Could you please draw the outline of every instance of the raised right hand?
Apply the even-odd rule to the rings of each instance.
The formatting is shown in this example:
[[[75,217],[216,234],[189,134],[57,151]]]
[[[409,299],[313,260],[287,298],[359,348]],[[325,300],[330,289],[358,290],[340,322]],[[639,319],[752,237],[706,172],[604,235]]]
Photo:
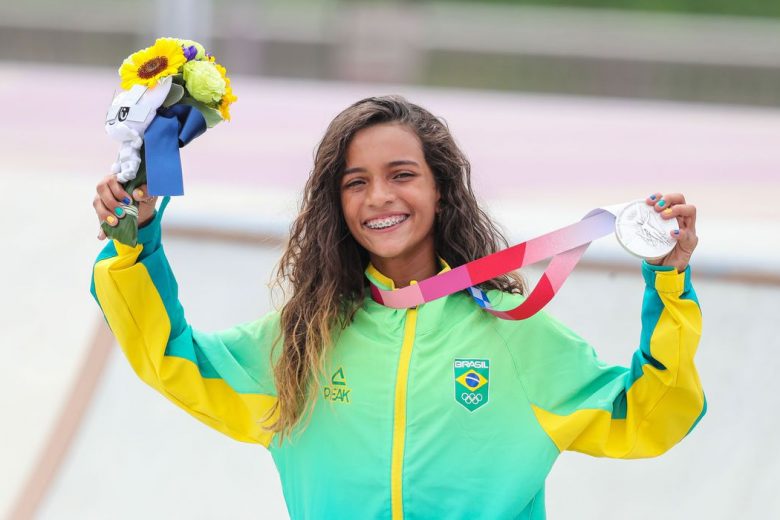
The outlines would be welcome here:
[[[106,222],[113,227],[119,224],[119,219],[124,218],[125,213],[120,206],[131,203],[130,195],[122,187],[115,175],[107,175],[96,186],[96,195],[93,201],[93,205],[100,223]],[[132,196],[134,200],[138,201],[138,224],[139,228],[150,221],[153,216],[157,201],[157,197],[148,197],[147,186],[143,184],[135,189]],[[107,237],[101,228],[96,238],[102,240]]]

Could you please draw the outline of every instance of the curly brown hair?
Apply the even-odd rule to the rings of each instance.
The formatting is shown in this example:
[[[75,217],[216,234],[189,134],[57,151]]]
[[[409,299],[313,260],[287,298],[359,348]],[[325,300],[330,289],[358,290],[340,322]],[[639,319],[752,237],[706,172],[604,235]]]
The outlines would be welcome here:
[[[369,261],[369,254],[349,233],[342,211],[340,182],[345,169],[347,148],[357,132],[373,125],[391,123],[405,125],[416,133],[421,143],[425,160],[433,173],[440,196],[440,210],[434,222],[434,241],[437,254],[453,268],[507,247],[507,241],[489,217],[478,205],[471,186],[469,161],[455,143],[446,123],[423,108],[399,96],[369,97],[355,103],[337,115],[328,127],[316,151],[313,170],[305,186],[300,212],[291,226],[289,241],[279,263],[275,284],[291,296],[281,309],[280,339],[281,351],[273,366],[278,399],[269,416],[276,415],[276,421],[269,427],[284,439],[314,403],[316,394],[315,378],[322,373],[325,355],[330,344],[334,327],[346,328],[364,301],[368,283],[364,273]],[[523,278],[516,272],[484,282],[480,287],[524,294],[526,288]]]

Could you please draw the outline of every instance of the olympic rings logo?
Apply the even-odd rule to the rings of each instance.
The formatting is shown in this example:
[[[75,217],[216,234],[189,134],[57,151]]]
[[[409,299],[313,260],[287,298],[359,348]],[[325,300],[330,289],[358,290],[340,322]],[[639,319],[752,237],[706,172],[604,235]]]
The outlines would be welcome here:
[[[479,404],[483,399],[483,395],[479,394],[465,392],[461,394],[461,399],[467,404]]]

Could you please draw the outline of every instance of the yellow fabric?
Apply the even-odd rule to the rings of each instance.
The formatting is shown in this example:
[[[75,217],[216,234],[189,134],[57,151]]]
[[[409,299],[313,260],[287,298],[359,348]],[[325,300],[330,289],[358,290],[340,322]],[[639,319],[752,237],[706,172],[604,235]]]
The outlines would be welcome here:
[[[388,290],[392,290],[396,289],[394,281],[380,272],[371,262],[366,269],[366,274],[382,285],[388,288]],[[447,262],[439,256],[438,258],[441,269],[437,274],[440,274],[449,271],[451,269]]]
[[[531,405],[540,424],[561,451],[568,449],[593,455],[617,458],[631,458],[652,457],[662,454],[684,437],[702,411],[704,395],[693,361],[702,328],[701,313],[695,301],[678,299],[684,288],[684,273],[660,272],[656,278],[656,287],[664,307],[650,340],[651,355],[667,366],[664,371],[647,364],[643,365],[643,375],[636,380],[627,392],[627,411],[625,420],[612,418],[611,412],[598,409],[582,409],[567,415],[557,415],[535,405]]]
[[[366,274],[367,274],[373,278],[378,282],[388,288],[388,290],[394,290],[395,286],[394,281],[388,277],[384,275],[377,269],[370,262],[366,270]]]
[[[392,515],[393,519],[403,519],[402,483],[406,422],[406,399],[408,379],[408,373],[414,339],[417,314],[417,308],[408,309],[404,330],[404,337],[401,349],[396,382],[395,393],[394,418],[391,472],[391,493]]]
[[[206,424],[240,441],[269,445],[274,433],[263,428],[275,420],[276,415],[265,418],[278,399],[274,396],[258,394],[237,393],[222,379],[203,379],[196,365],[191,360],[164,355],[171,327],[163,302],[145,266],[136,261],[144,246],[129,247],[116,242],[117,256],[100,261],[95,265],[94,272],[96,294],[108,322],[131,365],[140,378],[189,413]]]

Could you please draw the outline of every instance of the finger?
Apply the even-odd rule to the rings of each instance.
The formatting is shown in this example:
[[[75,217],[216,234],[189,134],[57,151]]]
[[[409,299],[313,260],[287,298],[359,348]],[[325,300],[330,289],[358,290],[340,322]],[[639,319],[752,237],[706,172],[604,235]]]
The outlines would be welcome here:
[[[112,193],[117,200],[122,202],[123,204],[128,205],[132,203],[132,200],[130,196],[124,189],[116,177],[116,176],[111,175],[108,181],[108,185]]]
[[[661,211],[662,218],[667,219],[678,217],[681,217],[689,219],[695,219],[696,213],[696,208],[694,205],[686,204],[679,204],[667,208]]]
[[[123,218],[126,213],[122,207],[123,203],[116,199],[113,192],[110,188],[108,183],[109,182],[98,184],[98,195],[105,208],[112,214],[119,218]]]
[[[104,231],[103,232],[102,226],[99,230],[97,237],[98,240],[103,240],[107,238]]]
[[[659,201],[662,196],[661,192],[656,192],[647,197],[645,200],[648,205],[654,205]]]
[[[119,220],[113,211],[108,208],[100,197],[95,197],[93,203],[93,207],[95,208],[99,221],[109,223],[107,224],[113,227],[119,224]]]
[[[698,242],[698,238],[695,233],[688,229],[678,229],[670,232],[671,236],[675,239],[677,243],[676,247],[688,255],[692,254]]]
[[[117,218],[123,218],[127,215],[126,206],[114,198],[114,194],[108,186],[104,186],[99,193],[100,195],[100,199],[105,207],[109,209]]]
[[[679,228],[688,230],[694,234],[696,233],[696,224],[697,210],[696,206],[688,204],[681,204],[668,208],[670,211],[664,210],[661,214],[662,218],[671,218],[676,217]]]
[[[685,199],[683,194],[679,193],[663,194],[657,201],[655,205],[656,211],[662,211],[677,204],[685,204]]]

